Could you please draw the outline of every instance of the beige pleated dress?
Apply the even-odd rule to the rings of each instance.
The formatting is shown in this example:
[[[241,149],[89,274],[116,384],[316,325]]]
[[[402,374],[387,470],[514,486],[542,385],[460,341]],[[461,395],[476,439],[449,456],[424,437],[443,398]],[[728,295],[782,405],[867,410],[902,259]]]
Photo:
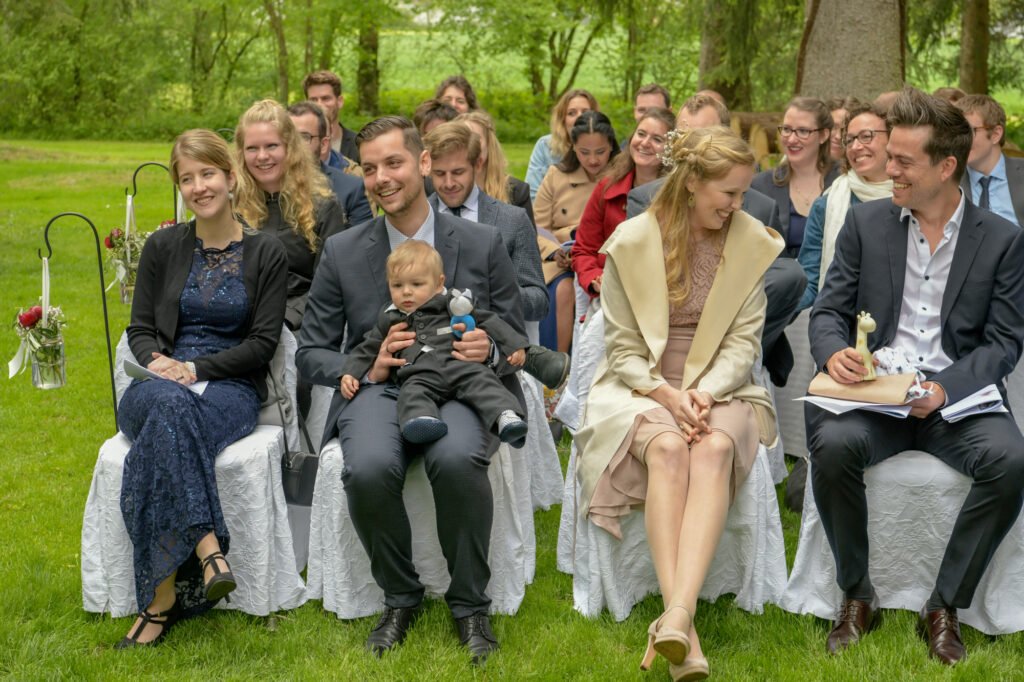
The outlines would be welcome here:
[[[659,406],[639,413],[596,484],[589,511],[593,522],[620,539],[619,518],[645,503],[647,489],[646,451],[653,439],[666,432],[674,433],[683,438],[683,432],[669,410]],[[704,308],[722,258],[722,245],[726,234],[694,243],[690,251],[688,268],[692,275],[690,294],[682,305],[669,307],[668,341],[660,363],[660,373],[670,385],[679,388],[682,382],[684,366],[702,314],[715,314]],[[734,498],[736,488],[744,482],[751,469],[759,442],[759,427],[752,406],[743,400],[735,399],[712,405],[709,422],[712,429],[728,435],[734,446],[733,469],[730,486],[730,501]]]

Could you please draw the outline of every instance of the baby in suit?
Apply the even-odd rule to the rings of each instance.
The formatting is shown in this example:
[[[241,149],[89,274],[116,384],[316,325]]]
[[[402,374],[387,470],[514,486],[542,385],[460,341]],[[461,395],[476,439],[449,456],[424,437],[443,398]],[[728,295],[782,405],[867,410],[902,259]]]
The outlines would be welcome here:
[[[381,351],[381,346],[391,327],[403,321],[416,336],[411,345],[392,354],[405,362],[391,372],[391,378],[399,387],[397,410],[402,435],[408,442],[425,443],[439,439],[447,433],[447,426],[440,418],[439,405],[451,399],[460,400],[473,409],[485,424],[494,428],[500,440],[516,447],[523,447],[528,427],[518,399],[501,382],[493,369],[481,363],[460,360],[452,356],[454,334],[449,303],[452,295],[444,286],[443,264],[438,252],[426,242],[410,239],[393,250],[386,263],[388,281],[392,302],[381,311],[377,324],[346,358],[341,383],[342,395],[351,400],[359,390],[360,378],[367,375]],[[568,371],[569,356],[538,346],[530,346],[528,340],[493,313],[476,307],[472,315],[512,366],[521,367],[547,385],[561,385]]]

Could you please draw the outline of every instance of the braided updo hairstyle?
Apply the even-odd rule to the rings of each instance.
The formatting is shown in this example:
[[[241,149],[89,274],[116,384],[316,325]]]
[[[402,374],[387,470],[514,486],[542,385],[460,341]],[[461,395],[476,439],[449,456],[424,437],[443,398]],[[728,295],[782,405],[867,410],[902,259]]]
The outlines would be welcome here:
[[[670,305],[678,306],[687,299],[690,289],[690,277],[686,270],[691,228],[689,215],[691,192],[688,186],[694,182],[700,184],[723,178],[737,166],[754,166],[755,158],[748,144],[728,127],[714,127],[671,132],[665,146],[663,161],[672,168],[664,183],[655,196],[649,209],[658,219],[666,254],[665,268]]]

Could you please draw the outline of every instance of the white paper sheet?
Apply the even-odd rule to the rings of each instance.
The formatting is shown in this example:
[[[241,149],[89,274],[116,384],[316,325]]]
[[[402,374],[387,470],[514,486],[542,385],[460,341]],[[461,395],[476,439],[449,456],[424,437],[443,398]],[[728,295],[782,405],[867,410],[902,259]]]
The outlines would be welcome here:
[[[169,381],[171,380],[164,377],[143,367],[132,360],[126,359],[124,363],[125,374],[132,378],[140,380],[149,380],[151,379]],[[198,395],[202,395],[206,389],[208,381],[201,381],[185,386],[191,391]]]
[[[969,416],[991,412],[1002,413],[1008,412],[1003,403],[1002,397],[997,388],[994,384],[990,384],[963,399],[946,407],[941,410],[941,415],[947,422],[954,423]]]
[[[836,415],[843,414],[858,409],[880,413],[899,418],[905,418],[910,414],[911,406],[907,404],[881,404],[830,398],[819,396],[802,396],[793,400],[809,402]]]

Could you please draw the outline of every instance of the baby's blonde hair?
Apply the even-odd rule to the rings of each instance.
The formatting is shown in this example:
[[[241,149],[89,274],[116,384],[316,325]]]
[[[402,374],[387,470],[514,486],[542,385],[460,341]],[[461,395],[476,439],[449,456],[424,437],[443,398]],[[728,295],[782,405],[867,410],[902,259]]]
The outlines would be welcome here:
[[[405,271],[415,267],[425,268],[432,277],[440,278],[443,274],[443,265],[440,255],[431,245],[424,241],[413,239],[409,239],[398,246],[392,251],[386,262],[386,273],[389,282]]]

